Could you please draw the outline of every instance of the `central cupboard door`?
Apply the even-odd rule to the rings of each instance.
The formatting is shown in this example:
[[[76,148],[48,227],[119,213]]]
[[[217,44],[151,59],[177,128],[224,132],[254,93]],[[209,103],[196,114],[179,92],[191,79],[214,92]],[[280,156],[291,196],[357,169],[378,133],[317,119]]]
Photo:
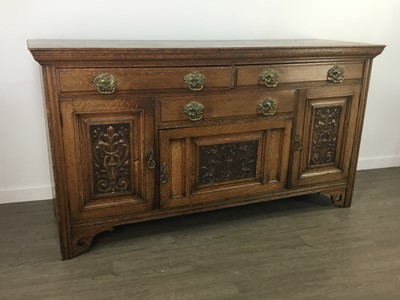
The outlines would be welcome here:
[[[269,119],[243,123],[160,130],[160,202],[162,208],[169,208],[221,201],[227,198],[245,196],[249,194],[273,192],[286,187],[292,119]]]

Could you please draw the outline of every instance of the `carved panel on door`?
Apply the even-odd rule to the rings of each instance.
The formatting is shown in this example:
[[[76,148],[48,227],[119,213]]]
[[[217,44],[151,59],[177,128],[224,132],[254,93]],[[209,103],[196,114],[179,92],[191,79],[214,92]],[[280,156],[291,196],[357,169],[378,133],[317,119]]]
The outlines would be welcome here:
[[[89,125],[90,130],[92,161],[93,195],[112,194],[131,191],[131,173],[130,166],[131,162],[130,153],[130,124]]]
[[[90,184],[84,186],[83,189],[85,190],[84,205],[87,206],[99,204],[103,205],[108,202],[113,203],[120,201],[126,201],[124,195],[129,196],[133,200],[138,201],[143,198],[143,190],[139,180],[144,176],[142,162],[143,158],[142,147],[140,143],[143,134],[140,128],[141,121],[144,116],[140,111],[135,114],[116,116],[113,123],[110,119],[102,115],[92,114],[76,115],[79,124],[82,149],[82,165],[84,176],[90,180]]]
[[[314,109],[314,115],[312,129],[312,142],[310,160],[310,165],[330,164],[335,162],[335,160],[337,149],[338,137],[342,108],[341,106],[331,106],[329,107],[322,107]]]
[[[257,131],[253,132],[238,132],[234,134],[223,134],[190,138],[190,146],[193,150],[193,157],[195,157],[192,167],[193,178],[192,189],[199,193],[205,191],[219,188],[224,189],[237,185],[248,183],[262,183],[263,177],[261,173],[262,168],[262,163],[265,159],[263,151],[266,135],[264,131]]]
[[[257,140],[223,144],[201,146],[199,150],[199,172],[198,179],[200,184],[206,184],[223,182],[247,178],[254,178],[256,174],[256,168],[258,144]]]
[[[349,117],[348,112],[347,105],[351,103],[351,97],[336,97],[327,101],[322,98],[308,100],[306,108],[307,114],[305,128],[305,132],[309,134],[309,141],[304,144],[302,166],[302,172],[311,174],[320,170],[335,172],[343,172],[343,164],[344,144],[346,136],[346,121]],[[307,134],[306,135],[304,139],[307,140]]]

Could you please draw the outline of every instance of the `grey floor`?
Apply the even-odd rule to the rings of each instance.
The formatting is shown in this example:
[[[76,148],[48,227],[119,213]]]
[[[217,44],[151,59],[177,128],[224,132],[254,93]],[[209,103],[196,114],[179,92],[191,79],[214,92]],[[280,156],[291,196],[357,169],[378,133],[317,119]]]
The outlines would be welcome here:
[[[50,201],[41,201],[0,205],[0,299],[141,299],[208,299],[264,299],[303,299],[400,300],[400,167],[358,172],[352,208],[344,209],[334,208],[327,197],[308,196],[205,213],[119,227],[113,232],[100,235],[89,252],[69,261],[60,261],[56,227]]]

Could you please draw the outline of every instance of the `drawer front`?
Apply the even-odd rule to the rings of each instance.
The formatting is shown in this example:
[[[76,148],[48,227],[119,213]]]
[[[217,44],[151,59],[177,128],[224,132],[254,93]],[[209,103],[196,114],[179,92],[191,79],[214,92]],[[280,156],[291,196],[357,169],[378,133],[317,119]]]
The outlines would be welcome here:
[[[182,97],[166,98],[159,100],[160,106],[160,116],[161,122],[186,121],[199,121],[194,117],[190,117],[187,111],[187,107],[194,103],[200,104],[203,108],[201,114],[197,119],[208,119],[263,115],[271,116],[276,114],[293,112],[294,108],[295,90],[290,91],[270,92],[243,92],[229,93],[221,95],[199,96],[195,95]],[[275,107],[268,107],[268,104],[275,103]],[[262,107],[264,102],[264,110]]]
[[[363,63],[341,63],[319,64],[302,64],[294,65],[290,64],[286,65],[268,65],[246,66],[237,67],[237,86],[244,86],[261,85],[265,86],[267,84],[260,77],[261,74],[267,70],[271,69],[277,76],[276,81],[273,81],[272,85],[278,85],[282,83],[289,83],[311,81],[324,81],[328,80],[328,73],[333,67],[338,66],[342,69],[344,78],[344,80],[351,79],[359,79],[362,77],[363,69]]]
[[[191,90],[185,80],[185,76],[194,72],[199,73],[204,76],[204,81],[203,85],[204,89],[213,88],[233,88],[234,69],[230,66],[223,66],[221,67],[194,67],[172,68],[106,68],[62,69],[58,70],[59,80],[60,92],[96,92],[97,88],[93,81],[98,75],[106,73],[112,75],[117,81],[115,88],[116,91],[148,90],[159,90],[182,89]],[[202,88],[200,83],[197,87],[198,90]]]

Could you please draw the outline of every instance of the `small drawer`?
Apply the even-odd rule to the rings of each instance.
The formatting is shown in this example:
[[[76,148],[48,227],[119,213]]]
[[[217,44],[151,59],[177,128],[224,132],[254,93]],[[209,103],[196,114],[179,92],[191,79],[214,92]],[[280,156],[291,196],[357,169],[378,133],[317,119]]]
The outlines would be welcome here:
[[[276,114],[293,112],[294,108],[295,90],[290,91],[268,92],[241,92],[229,93],[221,95],[203,96],[197,95],[181,97],[168,98],[160,99],[160,118],[161,122],[187,121],[198,121],[202,119],[227,118],[233,117],[254,116],[259,115],[272,116]]]
[[[343,70],[343,76],[344,80],[351,79],[359,79],[362,77],[363,69],[363,63],[359,63],[341,63],[319,64],[277,65],[237,66],[237,86],[254,86],[256,85],[265,86],[269,83],[262,80],[260,75],[267,71],[266,77],[269,77],[271,81],[270,88],[283,83],[288,83],[312,81],[328,81],[328,71],[337,66]],[[270,78],[275,76],[276,74],[275,80]],[[268,74],[268,69],[271,72]]]
[[[192,90],[199,91],[203,89],[213,89],[217,88],[226,89],[233,87],[234,68],[230,66],[223,66],[219,67],[194,67],[172,68],[106,68],[62,69],[58,70],[60,86],[60,92],[94,92],[98,90],[94,82],[95,77],[101,74],[108,74],[113,76],[116,80],[115,91],[153,90],[159,90],[182,89],[190,90],[189,84],[185,81],[185,77],[191,73],[196,72],[195,76],[200,76],[200,81],[196,84],[192,85]]]

